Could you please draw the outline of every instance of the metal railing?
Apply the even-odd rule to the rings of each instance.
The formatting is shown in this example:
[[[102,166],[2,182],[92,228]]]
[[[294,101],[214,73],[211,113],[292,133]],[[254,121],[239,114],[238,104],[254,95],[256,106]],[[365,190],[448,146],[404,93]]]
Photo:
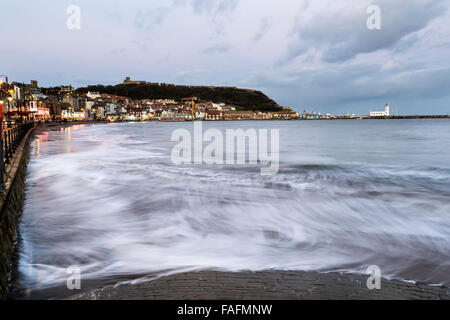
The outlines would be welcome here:
[[[5,170],[5,166],[9,163],[19,145],[24,137],[27,133],[35,125],[31,121],[26,123],[19,124],[11,127],[7,127],[3,129],[3,136],[1,141],[0,156],[0,182],[3,186],[4,180]]]

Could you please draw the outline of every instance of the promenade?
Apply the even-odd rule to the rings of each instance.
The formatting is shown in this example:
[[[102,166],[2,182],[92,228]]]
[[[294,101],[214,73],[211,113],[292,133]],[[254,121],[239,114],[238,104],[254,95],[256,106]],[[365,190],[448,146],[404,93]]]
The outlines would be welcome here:
[[[250,300],[342,300],[348,299],[377,300],[393,299],[406,300],[450,300],[450,288],[432,286],[424,284],[382,279],[380,290],[369,290],[366,285],[368,276],[347,274],[291,271],[231,272],[207,271],[199,271],[176,274],[137,284],[126,284],[115,287],[108,287],[72,296],[71,299],[80,300],[119,300],[123,299],[168,300],[212,300],[216,299],[231,300],[239,299]]]

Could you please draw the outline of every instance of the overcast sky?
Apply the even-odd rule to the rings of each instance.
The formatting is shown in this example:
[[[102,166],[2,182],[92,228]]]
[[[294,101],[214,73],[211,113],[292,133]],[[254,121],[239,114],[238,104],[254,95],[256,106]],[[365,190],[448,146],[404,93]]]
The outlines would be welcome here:
[[[290,106],[299,111],[303,110],[343,114],[347,112],[364,114],[389,102],[397,114],[429,114],[450,113],[450,1],[444,0],[251,0],[16,0],[2,2],[1,11],[3,39],[0,51],[0,74],[7,74],[11,80],[28,82],[32,79],[39,80],[41,86],[70,84],[76,87],[92,84],[117,84],[130,75],[133,79],[180,84],[236,86],[261,90],[282,105]],[[369,14],[365,11],[373,3],[381,8],[381,30],[369,30],[366,24]],[[68,5],[78,5],[81,10],[81,29],[67,29]]]

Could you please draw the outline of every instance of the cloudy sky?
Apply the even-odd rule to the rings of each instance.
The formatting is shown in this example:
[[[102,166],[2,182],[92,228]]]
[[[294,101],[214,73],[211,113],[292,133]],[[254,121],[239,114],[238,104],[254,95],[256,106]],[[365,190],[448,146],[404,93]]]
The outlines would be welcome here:
[[[303,109],[342,114],[347,112],[364,114],[389,102],[397,114],[429,114],[450,113],[450,0],[169,0],[15,0],[2,3],[1,13],[4,38],[0,52],[0,74],[7,74],[11,80],[20,81],[39,80],[41,86],[71,84],[76,87],[92,84],[117,84],[130,75],[133,79],[180,84],[236,86],[261,90],[282,105],[290,106],[299,111]],[[381,8],[381,30],[368,30],[366,23],[368,18],[367,9],[371,3]],[[77,4],[82,12],[80,29],[69,29],[67,7]]]

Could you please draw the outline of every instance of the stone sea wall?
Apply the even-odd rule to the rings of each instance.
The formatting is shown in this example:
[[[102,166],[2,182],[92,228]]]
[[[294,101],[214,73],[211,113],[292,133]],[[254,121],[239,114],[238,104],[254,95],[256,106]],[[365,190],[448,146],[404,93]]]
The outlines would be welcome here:
[[[1,193],[0,206],[0,299],[6,299],[8,292],[9,280],[10,282],[12,256],[14,252],[17,235],[17,228],[22,210],[22,206],[24,197],[26,174],[30,148],[29,143],[30,137],[32,130],[30,130],[21,142],[9,164],[7,165],[5,179],[5,191]]]

